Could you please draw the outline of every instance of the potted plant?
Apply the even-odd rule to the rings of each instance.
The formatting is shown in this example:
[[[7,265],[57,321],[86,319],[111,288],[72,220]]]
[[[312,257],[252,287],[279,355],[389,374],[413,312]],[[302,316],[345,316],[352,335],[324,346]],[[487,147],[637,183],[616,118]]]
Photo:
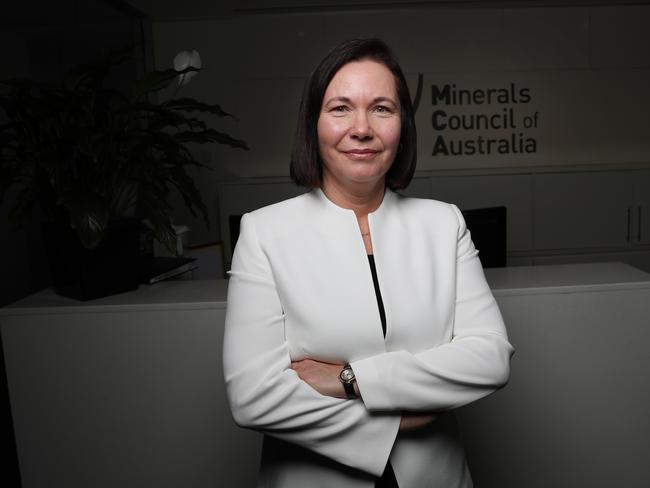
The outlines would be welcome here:
[[[197,114],[232,117],[217,105],[178,95],[178,88],[170,99],[155,102],[151,95],[175,82],[179,88],[201,69],[199,53],[183,51],[175,58],[175,68],[150,72],[133,84],[129,94],[107,87],[105,80],[114,67],[126,59],[130,49],[112,53],[96,64],[81,66],[67,73],[62,82],[57,84],[15,79],[0,82],[0,204],[11,187],[19,187],[18,196],[10,212],[11,221],[19,225],[37,204],[46,218],[44,235],[49,253],[54,283],[58,292],[81,299],[88,299],[137,287],[136,264],[140,220],[146,220],[157,238],[171,249],[175,246],[175,236],[170,217],[169,191],[176,188],[193,215],[201,214],[207,225],[207,209],[187,169],[193,167],[207,167],[196,159],[188,148],[191,143],[216,143],[247,150],[246,143],[208,126]],[[107,281],[119,282],[108,286],[100,284]],[[91,280],[101,283],[93,287]]]

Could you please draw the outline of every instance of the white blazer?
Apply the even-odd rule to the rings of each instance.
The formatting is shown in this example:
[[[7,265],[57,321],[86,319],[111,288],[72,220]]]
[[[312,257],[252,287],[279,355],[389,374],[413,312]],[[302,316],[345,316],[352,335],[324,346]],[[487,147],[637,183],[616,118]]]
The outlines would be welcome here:
[[[258,487],[372,487],[390,457],[400,488],[472,487],[453,413],[444,413],[485,396],[507,383],[510,358],[513,352],[497,305],[485,280],[481,265],[460,211],[453,205],[431,200],[407,198],[387,190],[379,208],[368,216],[379,283],[385,309],[387,332],[384,340],[370,266],[354,212],[334,205],[320,189],[244,215],[230,273],[223,356],[228,399],[237,424],[266,433]],[[290,370],[290,362],[306,358],[351,364],[363,399],[345,400],[322,396]],[[397,433],[403,410],[439,412],[437,420],[422,430]]]

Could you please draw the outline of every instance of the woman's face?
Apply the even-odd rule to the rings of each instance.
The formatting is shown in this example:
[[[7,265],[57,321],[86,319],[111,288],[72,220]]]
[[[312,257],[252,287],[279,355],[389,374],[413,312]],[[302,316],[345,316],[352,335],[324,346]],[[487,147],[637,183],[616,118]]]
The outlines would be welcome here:
[[[324,182],[333,178],[340,185],[352,187],[368,184],[374,184],[383,180],[394,160],[399,146],[401,127],[399,104],[394,76],[384,65],[371,60],[362,60],[348,63],[339,69],[326,89],[317,127],[320,156],[324,164],[323,173]]]

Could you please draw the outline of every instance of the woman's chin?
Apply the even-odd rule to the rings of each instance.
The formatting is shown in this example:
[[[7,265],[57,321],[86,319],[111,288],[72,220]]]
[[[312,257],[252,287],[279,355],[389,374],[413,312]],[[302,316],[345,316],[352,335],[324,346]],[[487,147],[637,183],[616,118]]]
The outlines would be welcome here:
[[[358,187],[366,187],[373,188],[378,185],[383,185],[385,181],[385,174],[381,174],[379,175],[356,175],[343,180],[342,179],[342,183],[347,184],[351,186]]]

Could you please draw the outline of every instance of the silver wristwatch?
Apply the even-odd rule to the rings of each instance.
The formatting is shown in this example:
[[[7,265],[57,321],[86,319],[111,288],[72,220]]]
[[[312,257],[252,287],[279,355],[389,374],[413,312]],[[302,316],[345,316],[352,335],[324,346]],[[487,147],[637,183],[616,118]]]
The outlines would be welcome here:
[[[358,398],[354,388],[354,383],[356,380],[354,372],[349,364],[345,364],[344,368],[342,370],[339,375],[339,379],[343,385],[346,395],[348,399],[353,399]]]

